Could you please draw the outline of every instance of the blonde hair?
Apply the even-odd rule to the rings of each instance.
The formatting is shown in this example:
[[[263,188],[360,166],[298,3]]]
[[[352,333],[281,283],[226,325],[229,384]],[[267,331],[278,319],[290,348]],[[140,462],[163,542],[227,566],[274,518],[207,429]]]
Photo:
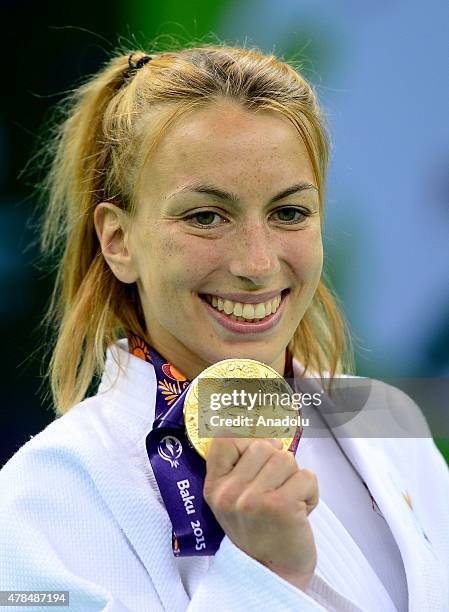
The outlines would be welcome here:
[[[145,324],[136,285],[122,283],[114,276],[101,253],[93,222],[93,212],[99,202],[110,200],[132,215],[136,182],[150,143],[138,126],[152,108],[166,109],[165,120],[152,130],[153,144],[159,140],[168,126],[187,110],[224,98],[235,100],[249,110],[263,109],[278,112],[287,117],[298,131],[308,151],[319,193],[321,217],[329,152],[329,141],[315,91],[294,67],[272,55],[265,55],[257,49],[247,49],[217,44],[207,44],[177,50],[159,52],[137,70],[134,64],[146,54],[142,51],[134,54],[130,63],[128,54],[116,54],[100,71],[71,93],[64,105],[64,118],[58,125],[51,141],[52,161],[45,184],[48,201],[42,222],[41,247],[45,256],[56,257],[57,265],[56,281],[45,321],[55,331],[54,348],[50,362],[49,377],[56,412],[62,414],[84,397],[95,376],[101,375],[104,365],[106,347],[130,332],[146,338]],[[303,364],[306,373],[312,371],[332,377],[340,372],[353,372],[353,355],[349,332],[334,296],[322,276],[315,294],[289,345],[290,352]]]

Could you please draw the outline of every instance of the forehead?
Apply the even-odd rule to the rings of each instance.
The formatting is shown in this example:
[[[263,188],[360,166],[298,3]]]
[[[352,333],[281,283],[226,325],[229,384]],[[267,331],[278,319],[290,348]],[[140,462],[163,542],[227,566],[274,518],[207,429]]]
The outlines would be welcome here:
[[[303,180],[314,182],[314,176],[308,153],[296,128],[278,112],[265,110],[251,111],[234,102],[221,101],[191,111],[175,121],[165,132],[147,159],[142,170],[141,178],[144,185],[150,181],[153,189],[163,192],[182,186],[187,181],[200,180],[215,181],[219,186],[232,181],[235,188],[265,188],[274,182],[289,184]]]

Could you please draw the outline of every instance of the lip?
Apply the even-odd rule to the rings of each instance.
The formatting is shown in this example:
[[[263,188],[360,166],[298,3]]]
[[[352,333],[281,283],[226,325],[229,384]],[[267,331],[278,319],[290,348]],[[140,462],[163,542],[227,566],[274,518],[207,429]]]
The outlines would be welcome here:
[[[275,313],[267,317],[261,322],[249,322],[235,321],[231,319],[225,314],[213,307],[204,299],[200,298],[200,299],[210,316],[222,326],[228,330],[240,334],[252,334],[264,332],[274,327],[280,320],[285,309],[289,294],[289,291],[285,292],[282,292],[282,297],[280,305]],[[279,291],[272,296],[279,295]],[[261,296],[266,294],[258,294]]]
[[[218,298],[227,299],[231,301],[236,302],[252,304],[257,303],[264,303],[278,296],[286,290],[278,289],[269,292],[261,293],[233,293],[211,294],[207,294]]]

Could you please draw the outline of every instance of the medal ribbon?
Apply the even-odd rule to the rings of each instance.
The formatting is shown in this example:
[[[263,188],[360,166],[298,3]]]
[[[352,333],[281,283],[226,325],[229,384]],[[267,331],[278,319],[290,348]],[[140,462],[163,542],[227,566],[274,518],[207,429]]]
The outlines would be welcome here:
[[[146,341],[135,335],[130,335],[128,339],[130,353],[152,364],[154,368],[157,382],[157,390],[153,428],[146,437],[146,450],[164,503],[173,527],[172,546],[174,556],[186,556],[215,555],[224,536],[224,532],[203,497],[203,489],[206,472],[206,462],[197,452],[188,439],[185,430],[183,407],[186,393],[191,382],[171,364],[165,360]],[[289,450],[295,453],[302,433],[300,426]]]

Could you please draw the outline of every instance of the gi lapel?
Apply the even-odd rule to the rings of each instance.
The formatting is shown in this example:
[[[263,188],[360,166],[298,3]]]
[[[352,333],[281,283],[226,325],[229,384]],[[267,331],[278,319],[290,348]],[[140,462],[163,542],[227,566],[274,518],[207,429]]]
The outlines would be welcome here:
[[[363,409],[346,415],[339,412],[332,408],[332,403],[328,398],[318,409],[346,456],[367,486],[389,526],[402,556],[408,584],[409,612],[440,612],[449,610],[447,587],[444,570],[419,522],[407,498],[408,487],[405,474],[401,474],[395,465],[394,458],[412,448],[414,441],[409,438],[393,417],[385,395],[386,384],[380,381],[370,380],[368,385],[369,395],[363,403]],[[314,520],[313,515],[318,511],[320,504],[311,515],[312,522],[320,523],[323,528],[326,524],[324,518],[325,512],[318,513]],[[307,379],[307,384],[320,388],[319,380]],[[331,521],[333,516],[330,511],[325,520]],[[383,432],[388,432],[388,437],[377,437]],[[329,573],[332,568],[322,568]],[[348,540],[345,545],[351,546]]]
[[[123,467],[115,456],[110,458],[109,464],[100,461],[90,469],[95,472],[95,481],[97,486],[133,549],[148,572],[161,603],[160,609],[168,612],[181,609],[187,609],[189,600],[180,580],[175,558],[172,553],[171,544],[172,527],[165,508],[155,492],[149,490],[157,488],[150,466],[146,474],[141,470],[134,470],[132,479],[123,469]],[[141,441],[141,454],[148,461],[145,451],[145,435]],[[113,474],[113,486],[111,486],[111,474]]]
[[[405,479],[388,459],[386,451],[388,445],[384,442],[394,442],[392,440],[353,438],[341,438],[340,442],[345,453],[365,482],[376,501],[396,541],[402,557],[407,579],[410,612],[447,611],[449,599],[445,592],[447,587],[442,566],[425,534],[420,526],[419,521],[406,499],[408,485]],[[409,440],[395,439],[396,444],[408,443]]]
[[[313,530],[318,556],[317,568],[315,573],[326,586],[311,585],[326,596],[325,605],[326,609],[345,610],[362,610],[366,612],[396,612],[396,608],[384,586],[360,549],[349,533],[323,500],[321,500],[309,517]],[[352,607],[337,605],[337,597],[343,597],[352,602]]]
[[[122,432],[117,418],[115,425],[125,448],[132,448],[133,456],[111,454],[106,463],[103,455],[90,463],[89,472],[93,474],[96,485],[134,551],[148,572],[160,600],[160,609],[167,612],[188,608],[189,600],[181,581],[171,546],[172,528],[169,517],[162,502],[156,482],[149,463],[145,447],[145,440],[154,418],[154,408],[156,397],[156,382],[152,365],[144,363],[145,372],[139,373],[127,367],[127,352],[122,355],[126,370],[119,370],[112,357],[107,363],[107,379],[114,382],[112,388],[109,382],[102,387],[104,401],[109,401],[115,406],[129,406],[129,411],[123,411],[122,418],[128,421]],[[134,469],[124,469],[123,460],[132,461]]]

